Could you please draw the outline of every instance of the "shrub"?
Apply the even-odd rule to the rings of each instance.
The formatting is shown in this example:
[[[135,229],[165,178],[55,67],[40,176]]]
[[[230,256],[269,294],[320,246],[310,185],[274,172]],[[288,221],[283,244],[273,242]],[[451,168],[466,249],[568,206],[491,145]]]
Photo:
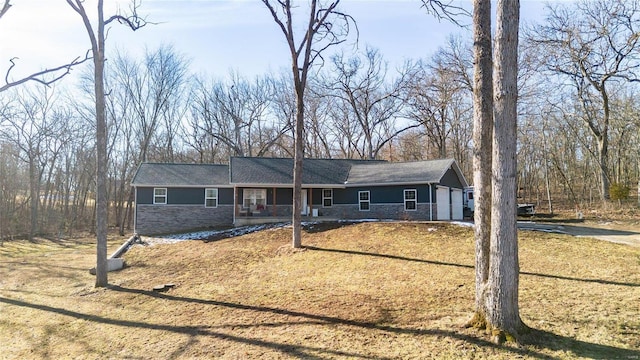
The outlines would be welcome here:
[[[612,200],[625,200],[629,198],[630,188],[627,186],[622,184],[616,183],[615,183],[610,186],[609,192],[611,201]]]

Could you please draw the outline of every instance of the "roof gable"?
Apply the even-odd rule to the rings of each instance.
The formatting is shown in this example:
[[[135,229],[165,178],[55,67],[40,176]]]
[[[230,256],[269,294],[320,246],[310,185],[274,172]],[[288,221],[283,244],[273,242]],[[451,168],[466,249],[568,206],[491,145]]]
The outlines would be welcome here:
[[[132,181],[132,186],[184,186],[188,187],[195,186],[220,186],[229,185],[229,165],[199,164],[152,163],[142,163],[139,167]]]

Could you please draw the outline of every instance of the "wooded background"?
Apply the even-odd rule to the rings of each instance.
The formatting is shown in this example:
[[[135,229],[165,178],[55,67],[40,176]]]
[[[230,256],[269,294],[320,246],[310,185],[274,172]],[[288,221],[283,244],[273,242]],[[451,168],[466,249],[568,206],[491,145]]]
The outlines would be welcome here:
[[[640,88],[640,8],[637,3],[620,0],[559,4],[548,9],[545,21],[521,30],[519,70],[518,176],[520,202],[535,203],[539,212],[552,212],[554,207],[581,210],[611,204],[637,208],[636,192],[640,175],[640,107],[636,101]],[[129,183],[140,162],[227,163],[229,156],[293,157],[295,105],[289,71],[248,78],[236,71],[224,75],[192,74],[188,59],[169,45],[147,51],[141,59],[118,52],[107,61],[106,75],[108,132],[109,224],[124,233],[131,225],[133,199]],[[314,68],[305,99],[305,157],[376,159],[403,161],[455,157],[468,181],[472,179],[472,47],[470,34],[453,37],[429,58],[408,60],[399,68],[390,68],[379,50],[364,45],[355,53],[340,52],[326,58],[323,66]],[[86,68],[80,81],[72,84],[67,78],[48,87],[37,84],[25,85],[0,92],[0,240],[39,235],[61,237],[95,228],[95,123],[92,69]]]

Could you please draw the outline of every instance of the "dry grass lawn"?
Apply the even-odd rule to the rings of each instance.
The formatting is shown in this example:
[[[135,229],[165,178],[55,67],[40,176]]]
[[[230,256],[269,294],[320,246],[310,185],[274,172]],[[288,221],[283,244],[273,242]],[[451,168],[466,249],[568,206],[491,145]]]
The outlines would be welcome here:
[[[493,345],[486,334],[462,327],[472,314],[474,297],[474,248],[471,229],[454,225],[426,223],[367,223],[303,234],[304,251],[293,252],[289,247],[291,229],[274,229],[214,242],[191,241],[146,247],[137,245],[124,255],[129,267],[109,274],[110,289],[93,289],[94,278],[87,272],[94,262],[94,247],[88,240],[62,243],[6,242],[0,249],[0,359],[58,358],[133,359],[162,358],[271,359],[364,359],[495,358],[499,359],[594,358],[640,359],[640,248],[569,236],[527,232],[520,232],[520,310],[523,320],[535,330],[520,344]],[[152,292],[153,286],[172,283],[176,286],[165,292]],[[114,250],[124,239],[112,239],[110,251]]]

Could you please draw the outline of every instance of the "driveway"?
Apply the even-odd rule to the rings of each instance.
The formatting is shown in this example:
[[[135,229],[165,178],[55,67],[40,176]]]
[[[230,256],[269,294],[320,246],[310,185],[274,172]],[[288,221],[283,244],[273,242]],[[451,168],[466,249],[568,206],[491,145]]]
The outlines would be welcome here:
[[[531,222],[522,222],[518,221],[518,229],[537,231],[558,233],[572,235],[578,237],[589,237],[606,241],[640,247],[640,226],[616,224],[611,222],[595,223],[573,224],[554,224]]]

